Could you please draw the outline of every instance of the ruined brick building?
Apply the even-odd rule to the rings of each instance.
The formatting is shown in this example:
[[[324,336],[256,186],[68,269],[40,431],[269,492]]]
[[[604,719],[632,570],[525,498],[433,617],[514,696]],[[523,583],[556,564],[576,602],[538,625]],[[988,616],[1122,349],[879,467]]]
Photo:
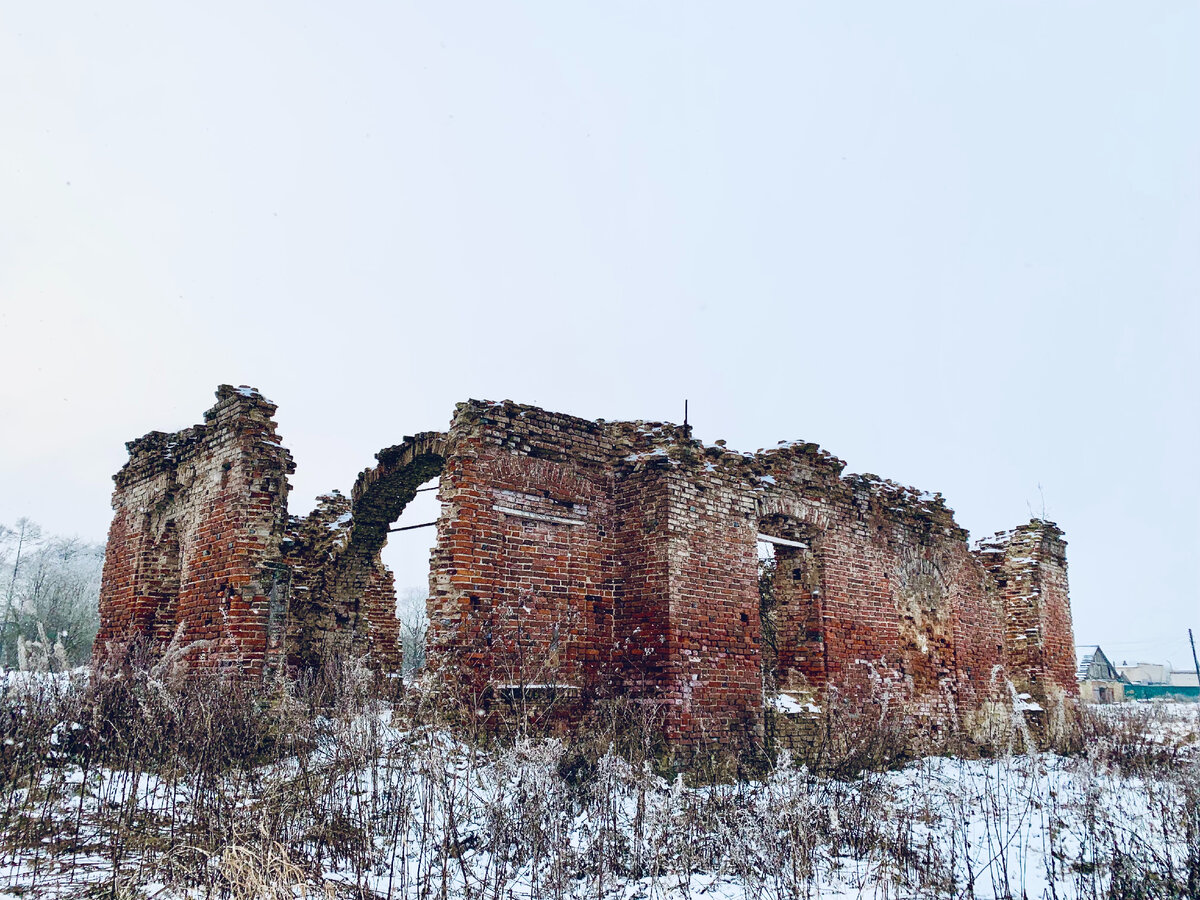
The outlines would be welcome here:
[[[377,465],[360,473],[349,498],[333,492],[306,518],[288,516],[288,477],[295,465],[275,434],[274,406],[253,389],[222,386],[203,423],[174,434],[154,432],[128,444],[130,459],[117,475],[101,601],[100,655],[134,635],[187,648],[191,666],[233,670],[245,678],[267,680],[336,652],[360,652],[384,672],[400,670],[393,578],[379,558],[390,529],[421,485],[437,477],[441,509],[430,567],[428,660],[437,676],[480,697],[549,691],[582,703],[599,696],[630,695],[663,702],[667,738],[682,744],[721,743],[757,724],[778,696],[818,700],[830,690],[887,692],[919,714],[952,719],[1008,692],[1008,681],[1044,700],[1075,693],[1074,661],[1063,535],[1053,523],[1036,520],[982,541],[973,551],[943,500],[869,475],[843,475],[844,463],[811,443],[787,443],[753,455],[696,441],[688,427],[658,423],[589,421],[508,402],[458,403],[447,431],[420,433],[376,454]],[[759,547],[764,540],[775,550],[766,591],[760,588]]]

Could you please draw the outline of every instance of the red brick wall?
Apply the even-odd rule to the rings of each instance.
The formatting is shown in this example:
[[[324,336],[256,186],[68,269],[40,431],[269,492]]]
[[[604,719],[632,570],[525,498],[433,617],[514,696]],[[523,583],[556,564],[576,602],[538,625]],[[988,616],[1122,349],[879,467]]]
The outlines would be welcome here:
[[[447,437],[441,497],[445,504],[431,579],[432,659],[476,685],[556,681],[588,691],[603,688],[646,695],[666,705],[667,736],[680,743],[743,743],[759,736],[764,662],[756,547],[758,530],[807,545],[780,549],[777,573],[776,652],[768,674],[780,689],[871,696],[916,714],[954,721],[960,707],[973,707],[1002,691],[1006,660],[1003,606],[943,500],[869,476],[841,476],[842,462],[810,444],[786,445],[755,457],[701,445],[676,426],[587,422],[512,404],[463,404]]]
[[[985,594],[982,569],[966,549],[965,534],[939,499],[869,476],[840,477],[841,463],[809,445],[795,445],[766,453],[760,458],[768,470],[760,501],[760,527],[767,533],[804,542],[808,548],[776,550],[778,684],[783,690],[833,686],[843,693],[870,693],[918,713],[952,718],[959,703],[973,705],[991,691],[991,670],[1003,662],[1000,615],[996,603]]]
[[[740,454],[694,441],[688,428],[658,423],[593,422],[510,403],[459,403],[448,433],[425,432],[377,453],[377,465],[361,473],[350,496],[328,494],[308,518],[286,520],[288,456],[274,436],[273,406],[253,391],[222,387],[205,424],[173,435],[154,433],[130,444],[131,460],[118,475],[103,589],[100,647],[136,631],[165,644],[181,621],[201,663],[231,665],[256,678],[285,656],[295,668],[317,664],[331,652],[360,653],[385,672],[400,670],[393,579],[379,559],[390,527],[421,484],[439,473],[442,510],[430,568],[428,663],[473,698],[524,688],[562,692],[580,701],[623,692],[661,703],[667,736],[677,744],[745,747],[762,739],[763,692],[779,689],[820,699],[832,692],[957,725],[959,713],[1005,691],[1004,677],[1072,690],[1074,663],[1063,540],[1053,524],[1035,522],[988,541],[974,555],[943,499],[870,476],[843,476],[844,463],[810,443],[783,444],[764,453]],[[774,609],[761,610],[756,544],[759,531],[803,545],[778,547]]]
[[[656,537],[669,520],[667,483],[668,471],[658,457],[646,460],[626,459],[614,480],[613,527],[613,637],[610,656],[612,668],[607,687],[616,692],[627,691],[635,695],[658,695],[661,685],[668,679],[672,664],[668,546]]]
[[[1014,680],[1040,698],[1051,685],[1071,696],[1079,694],[1075,674],[1075,658],[1066,569],[1065,543],[1062,533],[1054,523],[1035,519],[1010,531],[998,533],[977,543],[976,555],[990,575],[993,589],[1002,604],[1005,621],[1005,642],[1010,672]]]
[[[403,661],[400,643],[400,629],[396,611],[396,595],[394,574],[380,561],[372,566],[362,598],[362,623],[366,633],[366,645],[372,666],[388,673],[400,673]]]
[[[230,667],[249,678],[261,678],[281,649],[281,625],[272,620],[272,595],[278,593],[279,547],[285,529],[286,477],[293,469],[289,453],[278,444],[273,420],[274,406],[253,390],[222,386],[217,393],[218,403],[205,414],[205,423],[171,435],[155,432],[129,444],[130,460],[114,478],[113,514],[100,599],[101,625],[95,648],[98,657],[139,633],[165,647],[181,623],[180,639],[196,665]]]
[[[1060,530],[1052,523],[1044,522],[1038,556],[1040,575],[1043,652],[1043,670],[1047,678],[1070,697],[1078,694],[1078,683],[1075,677],[1077,665],[1068,587],[1065,541]]]
[[[669,518],[665,534],[669,558],[670,620],[668,650],[672,659],[661,690],[677,704],[677,714],[668,718],[668,736],[682,741],[736,746],[751,743],[759,736],[763,690],[756,534],[757,514],[755,496],[741,485],[703,467],[682,463],[672,471],[669,481]]]
[[[666,734],[678,743],[738,744],[758,739],[764,682],[763,634],[757,580],[756,535],[759,530],[807,545],[777,550],[775,654],[767,658],[769,681],[786,690],[870,697],[912,714],[958,725],[958,713],[1004,694],[1010,662],[1005,605],[942,499],[869,476],[842,476],[843,463],[811,444],[790,444],[752,457],[702,445],[679,427],[645,423],[591,423],[512,404],[465,404],[448,434],[442,498],[446,503],[432,577],[433,658],[454,661],[477,684],[507,682],[532,657],[515,651],[512,635],[524,634],[527,646],[555,647],[551,667],[566,681],[586,689],[602,685],[647,696],[666,704]],[[1052,651],[1061,671],[1073,666],[1065,580],[1044,579],[1053,601],[1037,607],[1043,627],[1065,638]],[[565,498],[586,511],[587,524],[514,519],[497,505],[553,518]],[[561,651],[558,633],[567,621],[575,644]],[[583,599],[571,586],[586,583]]]
[[[429,661],[438,668],[453,667],[456,677],[476,688],[511,690],[516,686],[551,686],[594,692],[610,666],[613,637],[613,558],[611,474],[600,465],[606,444],[600,428],[593,423],[507,405],[463,404],[447,438],[448,453],[438,498],[445,504],[431,574]]]

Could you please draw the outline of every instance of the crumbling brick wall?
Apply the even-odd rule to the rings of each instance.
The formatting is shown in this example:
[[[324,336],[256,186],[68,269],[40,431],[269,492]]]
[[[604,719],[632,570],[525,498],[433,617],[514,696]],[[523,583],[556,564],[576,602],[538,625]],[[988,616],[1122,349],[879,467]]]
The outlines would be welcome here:
[[[927,497],[870,476],[834,477],[833,460],[813,456],[813,449],[803,447],[790,450],[791,459],[779,451],[765,455],[772,474],[761,503],[767,512],[761,527],[778,536],[779,520],[794,522],[791,534],[803,538],[805,549],[791,550],[777,570],[776,579],[789,579],[799,608],[782,617],[778,627],[779,665],[776,680],[781,689],[819,688],[829,683],[856,690],[890,694],[895,700],[930,715],[947,716],[957,703],[974,704],[994,666],[1004,663],[999,607],[984,593],[983,572],[968,552],[964,533],[938,497]],[[804,457],[822,464],[803,478]]]
[[[430,664],[481,693],[487,686],[504,691],[553,689],[586,697],[629,692],[665,703],[664,728],[672,741],[730,743],[755,730],[762,696],[753,496],[743,486],[715,478],[703,485],[681,473],[679,455],[692,452],[686,429],[662,424],[590,422],[521,405],[460,403],[447,437],[440,496],[444,506],[431,576]],[[731,503],[745,514],[732,535],[726,518]]]
[[[160,654],[173,642],[194,667],[231,671],[250,681],[311,667],[336,654],[364,654],[376,669],[399,672],[401,664],[393,576],[379,558],[388,527],[415,493],[416,486],[441,470],[435,435],[425,435],[377,454],[379,465],[362,473],[351,498],[337,492],[318,498],[317,508],[307,517],[287,517],[288,475],[295,470],[290,454],[280,445],[273,417],[276,407],[253,388],[222,385],[204,423],[173,434],[154,432],[128,444],[130,460],[115,477],[114,508],[100,598],[101,626],[94,653],[101,660],[136,638],[149,641]]]
[[[438,676],[478,701],[505,695],[549,696],[569,711],[603,696],[630,695],[660,704],[665,735],[679,745],[749,746],[763,740],[764,698],[780,690],[798,699],[871,696],[915,716],[957,727],[959,714],[1005,694],[1005,679],[1073,693],[1073,654],[1063,538],[1051,523],[1034,522],[988,540],[974,553],[943,499],[870,476],[843,475],[844,463],[811,443],[793,443],[746,455],[696,441],[685,425],[590,421],[516,404],[471,401],[457,406],[448,431],[420,433],[380,452],[347,495],[327,494],[308,517],[286,517],[288,456],[275,437],[272,406],[253,390],[222,387],[204,425],[173,435],[152,434],[130,445],[131,461],[119,472],[103,591],[101,645],[138,632],[164,645],[181,623],[187,639],[204,641],[196,660],[236,665],[249,676],[313,666],[335,653],[364,654],[384,672],[400,671],[393,580],[379,557],[391,526],[422,484],[439,475],[440,514],[430,571],[428,659]],[[765,534],[776,547],[772,591],[760,592],[758,545]]]
[[[292,670],[317,667],[322,660],[338,654],[367,655],[371,664],[386,671],[399,672],[402,661],[399,648],[399,627],[395,612],[395,590],[393,576],[376,553],[359,556],[350,554],[353,518],[351,498],[334,491],[318,498],[317,508],[305,518],[292,517],[282,559],[291,573],[289,615],[286,642],[286,657]]]
[[[286,526],[287,475],[295,469],[289,453],[278,442],[272,417],[276,407],[254,390],[225,386],[217,391],[217,404],[205,414],[205,423],[173,434],[153,432],[127,445],[131,458],[115,477],[114,518],[109,534],[100,600],[100,628],[95,651],[102,656],[136,634],[164,648],[178,635],[177,644],[189,647],[195,666],[232,668],[256,679],[281,658],[286,574],[279,556]]]
[[[941,499],[870,476],[842,476],[843,463],[811,444],[788,444],[754,456],[703,445],[682,428],[662,424],[588,422],[516,404],[460,404],[446,442],[442,517],[432,576],[430,659],[475,685],[553,682],[585,693],[601,689],[647,695],[665,703],[667,736],[684,743],[752,741],[759,732],[763,687],[819,696],[833,685],[845,694],[872,694],[927,719],[954,722],[958,712],[1004,694],[1010,667],[1028,664],[1007,654],[1005,602]],[[766,630],[760,602],[756,545],[760,532],[778,539],[775,601]],[[1046,651],[1069,662],[1073,653],[1057,644]]]
[[[612,448],[600,425],[505,404],[460,404],[446,439],[447,453],[438,496],[443,505],[431,574],[429,658],[434,665],[477,692],[485,689],[593,692],[601,688],[612,657],[614,593],[614,543],[611,528],[612,474],[604,464]]]
[[[1077,694],[1074,657],[1074,643],[1068,593],[1065,542],[1061,531],[1054,522],[1035,519],[1028,523],[977,541],[975,553],[992,578],[993,589],[1002,603],[1008,663],[1017,681],[1039,699],[1056,690]]]

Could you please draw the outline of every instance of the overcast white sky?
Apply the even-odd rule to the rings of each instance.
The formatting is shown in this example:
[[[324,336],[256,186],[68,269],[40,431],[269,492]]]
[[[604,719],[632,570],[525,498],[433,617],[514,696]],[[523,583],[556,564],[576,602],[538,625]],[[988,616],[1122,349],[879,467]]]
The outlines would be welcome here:
[[[1200,628],[1200,115],[1200,4],[1194,2],[760,3],[71,3],[0,0],[0,492],[0,523],[27,514],[49,530],[103,540],[109,518],[110,476],[125,461],[124,440],[198,422],[218,382],[254,384],[278,404],[281,435],[296,457],[292,511],[305,512],[318,492],[349,485],[377,450],[417,430],[445,428],[456,400],[511,398],[583,416],[679,420],[688,397],[697,436],[749,451],[794,437],[815,441],[863,471],[943,493],[974,537],[1014,525],[1043,509],[1067,531],[1076,640],[1101,643],[1114,659],[1188,659],[1186,627]],[[397,535],[389,552],[402,584],[420,584],[429,530]],[[406,511],[405,523],[434,517],[428,509]]]

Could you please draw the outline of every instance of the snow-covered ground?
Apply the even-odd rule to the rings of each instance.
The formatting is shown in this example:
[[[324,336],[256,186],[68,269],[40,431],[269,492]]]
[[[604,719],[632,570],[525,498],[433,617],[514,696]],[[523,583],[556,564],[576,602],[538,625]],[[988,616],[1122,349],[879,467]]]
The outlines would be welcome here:
[[[64,721],[46,736],[47,763],[30,783],[9,777],[5,789],[0,866],[0,897],[273,897],[636,898],[1173,897],[1200,883],[1200,745],[1196,705],[1110,707],[1098,711],[1081,755],[1014,753],[988,759],[926,758],[897,771],[866,773],[851,782],[816,776],[784,756],[769,777],[759,781],[691,787],[609,754],[567,778],[563,773],[571,749],[555,739],[526,740],[487,754],[452,739],[444,729],[399,727],[384,706],[342,721],[324,721],[315,749],[256,767],[198,779],[176,769],[157,773],[88,767],[68,751],[73,723]]]

